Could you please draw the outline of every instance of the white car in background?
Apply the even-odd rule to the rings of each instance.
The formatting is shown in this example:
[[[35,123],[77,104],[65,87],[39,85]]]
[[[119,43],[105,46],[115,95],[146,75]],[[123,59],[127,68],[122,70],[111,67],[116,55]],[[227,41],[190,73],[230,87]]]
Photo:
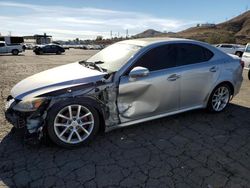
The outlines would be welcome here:
[[[245,69],[248,70],[248,77],[250,81],[250,43],[248,43],[246,47],[242,57],[242,61],[246,62],[245,63]]]
[[[245,47],[241,45],[233,44],[217,44],[216,47],[222,51],[226,53],[227,53],[239,56],[240,57],[242,57],[243,52],[244,54],[245,48]]]
[[[1,41],[0,42],[0,54],[11,53],[14,55],[18,55],[21,52],[25,51],[25,47],[23,45],[19,44],[11,44],[7,45],[5,42]]]

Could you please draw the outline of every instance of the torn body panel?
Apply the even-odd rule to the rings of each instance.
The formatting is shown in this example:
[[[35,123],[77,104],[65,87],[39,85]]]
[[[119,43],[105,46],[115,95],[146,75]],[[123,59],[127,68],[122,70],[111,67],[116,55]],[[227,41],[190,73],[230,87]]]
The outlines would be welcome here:
[[[68,88],[63,90],[65,91],[54,91],[57,92],[57,93],[54,98],[53,96],[51,99],[50,105],[49,105],[48,109],[52,107],[55,103],[62,102],[63,100],[67,100],[71,98],[81,98],[81,100],[88,100],[93,101],[94,106],[99,112],[103,117],[104,121],[105,127],[111,127],[116,125],[120,123],[117,107],[116,102],[118,90],[116,85],[113,82],[113,75],[110,75],[107,79],[103,79],[100,81],[94,83],[90,83],[86,85],[78,86],[76,87],[78,88]],[[52,92],[48,94],[52,97],[53,93],[55,92]],[[58,96],[58,93],[61,93],[62,94]],[[42,95],[46,97],[47,94]]]
[[[41,97],[46,98],[46,102],[37,110],[33,112],[29,112],[25,113],[16,111],[11,107],[6,111],[6,117],[14,126],[21,127],[26,127],[28,135],[28,140],[34,139],[34,143],[41,139],[43,135],[43,129],[46,123],[47,114],[54,104],[61,103],[64,101],[72,99],[78,99],[89,102],[93,107],[97,109],[102,116],[104,121],[105,128],[114,126],[120,123],[116,102],[117,96],[117,86],[113,82],[113,75],[109,75],[96,82],[92,82],[87,84],[84,84],[52,91],[42,94],[36,97]],[[12,106],[20,101],[16,100]],[[36,135],[35,138],[30,135]],[[18,123],[22,121],[22,124]]]
[[[135,80],[131,81],[128,76],[122,76],[119,86],[119,93],[117,101],[119,112],[119,116],[122,123],[156,115],[170,111],[174,111],[178,109],[179,99],[179,82],[170,82],[167,80],[168,76],[172,74],[172,70],[163,70],[156,73],[150,73],[147,77],[139,78]]]

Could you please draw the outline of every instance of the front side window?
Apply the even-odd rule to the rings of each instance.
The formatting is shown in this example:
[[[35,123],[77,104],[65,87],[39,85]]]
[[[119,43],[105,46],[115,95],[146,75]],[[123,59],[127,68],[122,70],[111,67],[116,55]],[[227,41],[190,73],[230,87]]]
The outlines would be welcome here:
[[[177,44],[176,47],[178,52],[177,61],[177,66],[180,66],[194,64],[208,61],[212,58],[214,54],[209,50],[201,46],[193,44]]]
[[[4,43],[0,43],[0,47],[4,47],[5,46]]]
[[[130,69],[131,70],[135,67],[139,66],[147,68],[150,71],[155,71],[170,68],[175,67],[176,63],[176,51],[174,45],[163,45],[150,50],[140,58],[139,59]]]

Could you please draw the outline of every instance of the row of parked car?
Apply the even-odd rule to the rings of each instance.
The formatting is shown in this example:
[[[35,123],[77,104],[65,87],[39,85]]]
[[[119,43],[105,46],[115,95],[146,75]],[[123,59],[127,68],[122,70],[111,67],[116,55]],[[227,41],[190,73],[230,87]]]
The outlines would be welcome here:
[[[50,44],[46,45],[42,45],[36,46],[33,48],[33,52],[38,55],[42,54],[49,53],[61,54],[65,52],[65,49],[62,47],[58,45],[53,44]],[[27,49],[25,45],[21,44],[7,44],[4,42],[0,42],[0,54],[6,54],[10,53],[14,55],[18,55],[18,54],[23,52]]]
[[[76,49],[95,50],[100,50],[106,47],[103,45],[61,45],[54,44],[38,45],[35,46],[30,44],[24,44],[26,45],[20,44],[6,44],[5,42],[1,42],[0,40],[0,54],[7,53],[12,53],[13,55],[17,55],[20,53],[24,52],[26,49],[33,50],[33,52],[37,55],[45,54],[50,53],[61,54],[65,52],[65,49],[69,49],[72,48]]]
[[[105,48],[107,46],[100,44],[102,45],[63,45],[62,44],[63,48],[67,49],[71,48],[76,49],[93,50],[100,50]]]

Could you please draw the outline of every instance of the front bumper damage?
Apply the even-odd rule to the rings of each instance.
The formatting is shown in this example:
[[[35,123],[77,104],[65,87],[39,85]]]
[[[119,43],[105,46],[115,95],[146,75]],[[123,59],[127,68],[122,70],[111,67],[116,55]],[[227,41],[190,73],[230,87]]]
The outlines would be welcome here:
[[[43,126],[45,122],[46,114],[44,111],[44,105],[36,111],[32,112],[22,112],[16,111],[12,108],[20,101],[13,99],[10,95],[7,99],[7,104],[5,110],[5,116],[6,120],[16,128],[20,129],[24,128],[25,130],[25,142],[29,144],[34,145],[40,143],[44,133],[43,132]],[[9,104],[11,100],[12,100],[11,104]]]
[[[95,84],[94,86],[86,88],[87,87],[79,88],[69,88],[57,91],[50,93],[46,93],[46,102],[41,105],[36,111],[32,112],[20,112],[13,109],[13,107],[20,101],[12,99],[14,97],[8,97],[7,101],[14,100],[14,101],[11,105],[7,105],[8,107],[5,112],[5,117],[14,127],[19,128],[25,128],[26,132],[25,137],[25,141],[26,143],[34,145],[41,142],[43,137],[46,132],[44,128],[46,127],[46,122],[47,114],[50,108],[53,108],[54,104],[62,102],[69,99],[80,98],[83,100],[95,101],[92,104],[100,113],[102,116],[104,121],[103,123],[104,127],[103,131],[106,131],[120,123],[118,116],[118,110],[116,105],[117,89],[113,84],[102,84]]]

